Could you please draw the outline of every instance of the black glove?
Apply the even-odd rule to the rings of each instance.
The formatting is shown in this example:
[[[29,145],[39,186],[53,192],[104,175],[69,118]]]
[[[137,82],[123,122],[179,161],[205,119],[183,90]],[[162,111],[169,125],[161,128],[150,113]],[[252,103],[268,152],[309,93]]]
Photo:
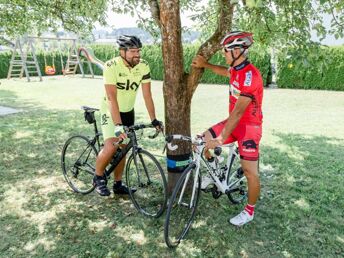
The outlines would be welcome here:
[[[161,128],[163,124],[162,122],[156,119],[155,119],[150,123],[155,127],[160,127]]]

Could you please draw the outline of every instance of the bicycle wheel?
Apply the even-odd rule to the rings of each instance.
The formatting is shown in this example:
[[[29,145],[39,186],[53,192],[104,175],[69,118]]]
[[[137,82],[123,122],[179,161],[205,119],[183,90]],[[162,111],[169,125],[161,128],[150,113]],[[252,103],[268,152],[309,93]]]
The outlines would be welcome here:
[[[160,164],[153,155],[143,149],[139,149],[135,155],[132,153],[128,159],[126,170],[126,181],[131,199],[134,205],[139,212],[147,216],[154,217],[158,217],[165,211],[167,200],[167,187],[166,178]],[[135,189],[137,190],[134,192],[130,190]]]
[[[233,184],[233,188],[232,186],[231,189],[227,194],[228,197],[230,201],[234,204],[238,204],[245,200],[247,196],[247,182],[246,178],[243,173],[243,171],[241,167],[240,160],[238,153],[238,149],[236,149],[235,154],[232,154],[230,165],[228,171],[227,181],[227,185],[229,185]]]
[[[61,164],[63,172],[64,177],[67,182],[72,189],[76,192],[84,194],[87,194],[93,191],[95,187],[93,186],[92,181],[95,171],[95,164],[98,153],[95,147],[89,140],[87,137],[81,135],[77,135],[69,138],[66,142],[63,148],[61,156]]]
[[[196,178],[195,171],[196,173],[194,164],[187,167],[179,179],[174,189],[168,205],[167,213],[164,228],[164,235],[165,241],[168,247],[173,248],[177,246],[183,238],[184,239],[189,230],[195,215],[196,210],[198,203],[201,185],[201,179],[199,174]]]

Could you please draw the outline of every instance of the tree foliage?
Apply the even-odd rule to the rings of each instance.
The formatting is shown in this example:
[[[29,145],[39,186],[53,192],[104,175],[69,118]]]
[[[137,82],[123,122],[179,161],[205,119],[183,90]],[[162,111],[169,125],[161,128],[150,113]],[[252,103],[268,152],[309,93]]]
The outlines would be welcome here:
[[[60,28],[80,34],[89,34],[93,27],[95,22],[105,25],[106,23],[107,0],[87,0],[89,1],[80,0],[0,0],[0,27],[4,33],[10,36],[18,36],[26,34],[39,34],[46,31],[55,31]]]
[[[254,32],[256,42],[260,44],[281,46],[292,45],[300,46],[310,42],[311,33],[313,29],[320,38],[324,38],[328,32],[341,39],[344,35],[344,1],[340,0],[292,0],[288,1],[280,0],[227,0],[228,5],[236,5],[233,17],[233,26],[227,30],[237,29],[250,31]],[[38,34],[44,31],[53,31],[62,27],[66,30],[81,33],[89,33],[96,22],[106,25],[106,10],[110,7],[113,11],[139,17],[138,25],[146,29],[156,38],[160,37],[159,26],[154,8],[159,8],[160,0],[92,0],[88,1],[78,0],[0,0],[0,27],[9,35]],[[222,7],[219,0],[200,1],[196,0],[179,0],[181,12],[192,11],[191,19],[196,22],[198,30],[202,31],[202,40],[209,38],[214,32]],[[330,28],[326,29],[323,20],[323,13],[332,16]]]
[[[256,41],[261,44],[266,45],[270,45],[285,46],[290,44],[299,46],[310,42],[311,32],[315,31],[320,39],[325,37],[327,33],[333,34],[337,38],[342,38],[344,35],[344,1],[338,0],[322,0],[318,1],[310,0],[292,0],[288,1],[278,0],[244,0],[240,1],[236,0],[228,0],[228,5],[235,4],[236,6],[233,17],[233,27],[228,29],[235,30],[246,30],[254,32]],[[221,9],[219,4],[219,0],[200,1],[196,0],[181,0],[180,5],[181,11],[192,11],[191,19],[198,24],[197,28],[202,32],[203,40],[209,37],[214,31],[218,22],[219,13]],[[138,17],[145,18],[139,21],[141,26],[149,30],[157,31],[156,23],[154,23],[154,17],[145,17],[146,10],[151,10],[149,3],[154,2],[158,5],[160,1],[124,0],[128,4],[124,5],[122,0],[112,0],[113,10],[117,12],[136,14]],[[324,14],[328,14],[332,17],[330,27],[326,29],[323,22]]]

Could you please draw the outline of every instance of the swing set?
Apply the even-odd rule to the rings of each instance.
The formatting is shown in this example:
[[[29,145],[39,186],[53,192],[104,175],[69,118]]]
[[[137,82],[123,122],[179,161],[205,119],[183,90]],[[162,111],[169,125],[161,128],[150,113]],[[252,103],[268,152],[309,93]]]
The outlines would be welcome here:
[[[29,36],[24,38],[18,38],[13,48],[11,60],[7,78],[17,77],[21,78],[26,75],[28,81],[30,81],[30,76],[37,75],[39,76],[40,81],[42,81],[42,76],[36,54],[36,47],[43,43],[44,73],[47,75],[55,75],[58,71],[57,66],[55,66],[55,55],[57,51],[60,58],[61,70],[63,75],[75,75],[78,67],[83,77],[85,77],[83,67],[78,55],[77,44],[77,39],[75,38],[42,37]],[[53,54],[50,63],[46,55],[47,50],[57,50]],[[66,51],[68,56],[66,62],[64,62],[63,54],[63,46]],[[50,47],[48,47],[48,43],[50,43]]]
[[[63,75],[72,75],[76,74],[77,68],[79,67],[82,74],[84,74],[80,60],[78,54],[76,43],[76,38],[57,38],[37,37],[38,39],[43,40],[43,47],[44,67],[44,71],[46,75],[56,75],[57,71],[55,64],[55,56],[57,51],[60,59],[60,63],[61,71]],[[52,59],[50,64],[48,64],[46,54],[47,50],[52,54]],[[63,49],[66,50],[65,53],[67,52],[68,57],[65,63],[63,56],[64,56]],[[55,44],[52,48],[51,46],[54,42]],[[47,44],[50,43],[50,45]],[[63,45],[62,43],[63,40]]]

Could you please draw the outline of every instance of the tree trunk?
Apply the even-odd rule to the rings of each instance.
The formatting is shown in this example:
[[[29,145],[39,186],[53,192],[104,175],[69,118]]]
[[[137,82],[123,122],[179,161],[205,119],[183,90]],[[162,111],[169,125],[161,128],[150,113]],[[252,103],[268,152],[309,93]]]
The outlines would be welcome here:
[[[157,1],[149,1],[153,16],[157,21],[161,31],[162,39],[162,49],[164,68],[164,82],[163,86],[165,106],[165,116],[166,134],[179,134],[191,136],[190,123],[191,100],[195,90],[204,71],[203,69],[191,68],[190,74],[186,74],[184,71],[182,42],[181,37],[180,5],[179,0],[161,0],[158,7]],[[219,50],[221,38],[230,30],[233,13],[233,5],[229,5],[228,0],[220,0],[218,27],[212,37],[201,46],[198,53],[208,59]],[[174,151],[167,150],[168,168],[168,192],[171,193],[181,173],[184,169],[191,156],[191,147],[190,143],[182,142],[178,141],[173,144],[178,144],[178,149]],[[159,8],[159,14],[155,11]]]

